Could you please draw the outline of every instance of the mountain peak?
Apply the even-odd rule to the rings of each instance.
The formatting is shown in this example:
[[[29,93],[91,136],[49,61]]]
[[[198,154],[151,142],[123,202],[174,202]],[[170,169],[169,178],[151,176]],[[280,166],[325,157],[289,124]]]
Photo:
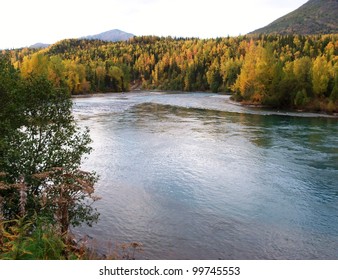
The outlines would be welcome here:
[[[41,49],[46,48],[51,44],[47,44],[39,42],[40,43],[37,43],[33,45],[29,46],[29,48],[34,49]]]
[[[285,34],[299,34],[303,35],[324,34],[329,34],[338,33],[338,24],[337,20],[338,8],[338,0],[310,0],[294,11],[276,20],[265,27],[255,30],[249,34],[268,34],[272,33]]]
[[[93,35],[85,36],[87,37],[83,37],[80,39],[95,39],[112,42],[123,41],[125,41],[135,36],[133,34],[122,31],[118,29],[114,29],[105,32]]]

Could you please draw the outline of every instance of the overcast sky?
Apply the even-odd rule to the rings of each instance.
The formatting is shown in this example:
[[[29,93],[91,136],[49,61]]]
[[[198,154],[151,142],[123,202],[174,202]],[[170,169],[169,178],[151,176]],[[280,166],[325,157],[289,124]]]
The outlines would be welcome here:
[[[46,0],[14,0],[1,2],[0,31],[0,49],[24,47],[38,42],[53,43],[66,38],[76,38],[99,33],[114,29],[119,29],[137,35],[149,35],[205,38],[243,35],[267,24],[304,4],[307,0],[175,0],[64,0],[50,1]]]

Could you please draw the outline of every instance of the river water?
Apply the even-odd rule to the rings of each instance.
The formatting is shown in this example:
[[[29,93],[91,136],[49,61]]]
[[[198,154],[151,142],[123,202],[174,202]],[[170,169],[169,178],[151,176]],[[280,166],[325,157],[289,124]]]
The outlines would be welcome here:
[[[83,169],[96,171],[100,177],[95,193],[103,198],[95,204],[101,214],[99,222],[91,228],[83,227],[76,231],[80,234],[86,234],[96,241],[97,250],[106,254],[109,241],[113,243],[142,242],[144,251],[136,257],[140,259],[338,259],[338,119],[311,114],[276,112],[236,105],[229,100],[229,96],[204,93],[174,94],[150,92],[139,93],[117,94],[74,99],[74,114],[79,124],[90,128],[94,151],[84,163]]]

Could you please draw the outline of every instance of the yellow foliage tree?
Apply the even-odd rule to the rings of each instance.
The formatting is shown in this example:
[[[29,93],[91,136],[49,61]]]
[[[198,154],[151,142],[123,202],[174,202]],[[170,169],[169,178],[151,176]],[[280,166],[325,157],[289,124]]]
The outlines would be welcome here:
[[[331,65],[326,61],[325,57],[321,56],[322,57],[317,57],[313,63],[312,71],[312,75],[313,91],[316,96],[321,97],[327,92],[328,87],[330,79]]]
[[[26,78],[32,75],[39,76],[47,76],[48,74],[49,61],[48,57],[40,53],[36,53],[31,56],[32,57],[28,56],[24,57],[22,65],[20,70],[23,77]]]

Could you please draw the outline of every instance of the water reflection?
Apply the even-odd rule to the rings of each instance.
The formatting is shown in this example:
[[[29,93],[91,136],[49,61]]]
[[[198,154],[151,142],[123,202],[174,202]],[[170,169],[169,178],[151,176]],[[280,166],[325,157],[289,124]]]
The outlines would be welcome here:
[[[81,124],[90,126],[95,150],[84,168],[96,170],[102,176],[97,189],[103,199],[98,205],[102,221],[94,228],[81,230],[103,242],[108,239],[120,242],[139,241],[145,245],[145,252],[142,257],[154,259],[285,259],[338,258],[336,249],[338,224],[337,149],[337,119],[313,118],[303,118],[250,109],[231,104],[227,98],[204,94],[186,94],[174,95],[141,93],[126,95],[123,100],[116,96],[76,100],[73,108]]]

